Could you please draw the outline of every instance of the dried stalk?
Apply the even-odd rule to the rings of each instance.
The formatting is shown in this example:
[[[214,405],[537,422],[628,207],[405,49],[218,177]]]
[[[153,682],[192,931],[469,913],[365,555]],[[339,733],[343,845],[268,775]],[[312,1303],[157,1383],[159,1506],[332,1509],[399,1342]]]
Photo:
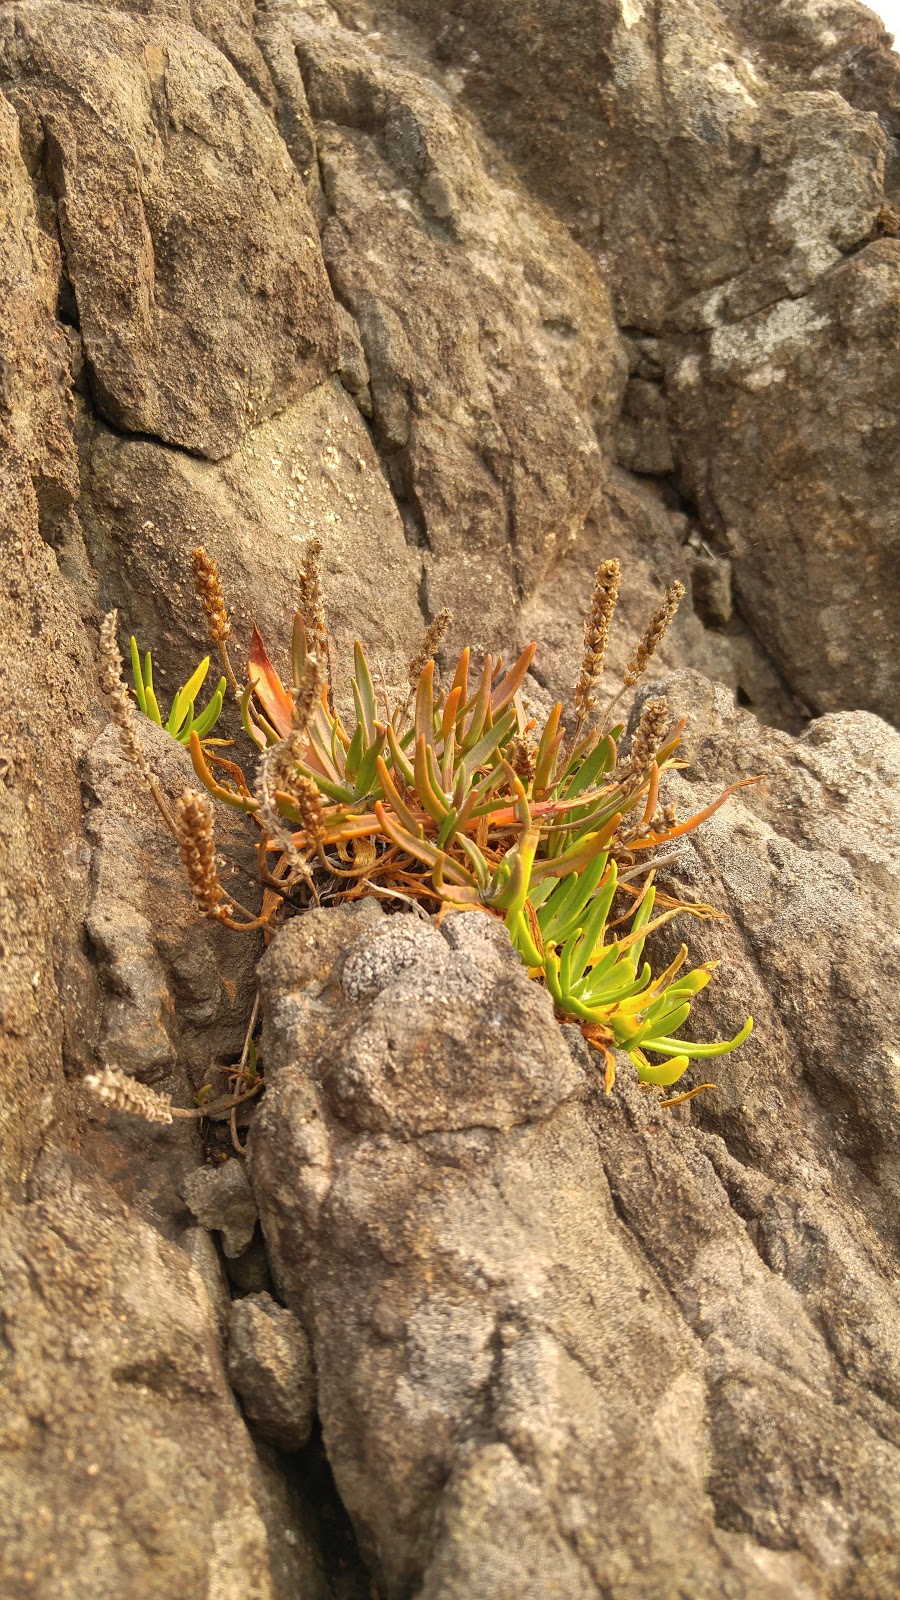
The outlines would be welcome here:
[[[240,699],[241,691],[228,653],[227,642],[232,632],[225,605],[217,564],[203,546],[192,549],[191,556],[195,589],[205,614],[209,636],[216,646],[226,678],[233,693]]]
[[[306,657],[303,679],[293,690],[292,728],[288,736],[264,752],[258,764],[255,794],[259,807],[256,816],[263,827],[265,836],[279,845],[290,864],[305,879],[318,905],[318,895],[309,863],[296,847],[291,832],[278,812],[274,791],[282,788],[301,804],[303,777],[295,771],[305,752],[305,732],[321,690],[322,670],[318,657],[310,652]]]
[[[529,734],[517,734],[511,739],[506,751],[506,758],[516,775],[526,783],[535,776],[538,743]]]
[[[137,1115],[150,1122],[167,1125],[176,1119],[206,1119],[224,1115],[256,1095],[263,1085],[261,1079],[249,1090],[238,1096],[189,1109],[172,1106],[170,1096],[159,1093],[117,1069],[108,1067],[97,1073],[87,1075],[82,1082],[104,1103],[114,1109]]]
[[[172,1122],[174,1113],[169,1096],[160,1094],[117,1069],[107,1067],[96,1073],[87,1075],[83,1081],[85,1085],[105,1104],[116,1110],[124,1111],[140,1116],[149,1122],[167,1125]]]
[[[417,654],[409,661],[407,669],[407,679],[411,689],[415,690],[425,666],[434,656],[453,618],[453,614],[448,607],[443,607],[438,613],[425,631]]]
[[[579,677],[573,694],[573,704],[576,715],[574,741],[576,745],[584,727],[597,704],[594,692],[602,672],[609,638],[610,626],[617,602],[620,578],[620,562],[616,558],[602,562],[596,573],[590,608],[584,624],[584,638],[582,659]]]
[[[634,658],[627,665],[623,680],[623,687],[632,687],[644,674],[677,611],[685,592],[684,586],[676,580],[666,592],[662,603],[653,614],[638,645]]]
[[[325,673],[330,699],[332,692],[332,679],[330,653],[321,577],[322,541],[317,535],[307,541],[298,576],[299,585],[298,608],[304,622],[309,650],[325,664]]]
[[[113,610],[104,617],[99,630],[99,682],[118,730],[123,751],[130,762],[137,768],[148,787],[166,825],[177,839],[179,833],[172,812],[150,767],[136,731],[133,704],[123,680],[123,664],[116,637],[118,611]]]
[[[650,768],[657,752],[661,747],[671,722],[671,717],[668,702],[664,697],[647,699],[641,710],[638,726],[633,737],[627,765],[622,775],[623,782],[642,779]]]
[[[186,789],[177,803],[179,851],[195,901],[205,916],[221,922],[231,928],[248,931],[266,923],[234,898],[229,901],[219,880],[214,831],[214,815],[211,802],[206,795]],[[249,920],[244,924],[235,922],[232,915],[236,908]]]
[[[676,580],[666,591],[663,601],[651,617],[639,642],[633,658],[628,663],[624,674],[622,687],[608,704],[604,719],[604,728],[608,728],[612,710],[626,689],[633,687],[643,676],[650,662],[660,645],[685,593],[684,585]]]

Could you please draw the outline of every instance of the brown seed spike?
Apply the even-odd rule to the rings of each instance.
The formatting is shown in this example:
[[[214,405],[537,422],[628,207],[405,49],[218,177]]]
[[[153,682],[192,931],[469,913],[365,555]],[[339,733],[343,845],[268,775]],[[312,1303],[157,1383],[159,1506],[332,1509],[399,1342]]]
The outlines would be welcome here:
[[[609,636],[611,622],[617,601],[620,578],[620,562],[614,558],[601,563],[596,573],[590,608],[584,624],[584,642],[580,674],[574,691],[573,702],[578,730],[583,727],[596,706],[593,692],[602,672]]]
[[[321,793],[313,780],[305,775],[300,775],[295,780],[294,791],[304,830],[311,845],[318,846],[323,843],[325,836],[324,805]]]
[[[113,719],[117,726],[123,751],[127,758],[137,769],[146,783],[167,827],[177,836],[176,825],[168,804],[150,767],[136,731],[134,707],[122,678],[122,660],[117,641],[116,632],[118,613],[114,609],[104,617],[100,627],[98,649],[100,686],[105,696]]]
[[[117,726],[124,751],[128,758],[138,769],[146,780],[149,776],[148,764],[136,734],[133,717],[133,705],[123,681],[122,672],[122,660],[116,637],[118,612],[114,609],[104,617],[99,630],[99,680],[113,719]]]
[[[167,1125],[173,1120],[170,1096],[156,1092],[118,1069],[107,1067],[100,1071],[86,1076],[83,1082],[102,1102],[114,1109],[142,1116],[146,1121]]]
[[[206,616],[209,634],[212,641],[218,645],[224,644],[231,635],[232,630],[228,619],[217,564],[203,546],[192,549],[191,556],[195,588]]]
[[[426,630],[417,654],[408,662],[408,682],[412,688],[417,687],[423,669],[434,656],[454,616],[449,608],[445,607],[440,610]]]
[[[295,760],[302,760],[304,752],[304,734],[322,690],[322,668],[318,657],[309,652],[306,657],[305,668],[302,679],[293,691],[292,732],[287,741],[288,753]]]
[[[178,834],[180,853],[194,897],[203,914],[215,920],[226,920],[231,914],[234,907],[224,902],[224,892],[218,878],[212,806],[207,796],[186,789],[177,804]]]
[[[643,777],[651,765],[657,752],[661,747],[671,722],[671,717],[668,701],[664,698],[650,698],[642,707],[638,726],[633,737],[628,765],[624,775],[626,779],[633,777]]]
[[[327,628],[324,605],[321,576],[322,540],[314,535],[306,544],[298,576],[298,610],[301,614],[306,631],[309,648],[320,657],[324,663],[328,660]]]
[[[631,687],[639,681],[660,644],[677,611],[685,592],[683,584],[676,580],[666,592],[663,602],[653,614],[637,647],[634,658],[628,663],[622,682],[626,688]]]
[[[529,734],[517,734],[510,741],[506,751],[506,758],[516,775],[526,783],[535,776],[538,743]]]

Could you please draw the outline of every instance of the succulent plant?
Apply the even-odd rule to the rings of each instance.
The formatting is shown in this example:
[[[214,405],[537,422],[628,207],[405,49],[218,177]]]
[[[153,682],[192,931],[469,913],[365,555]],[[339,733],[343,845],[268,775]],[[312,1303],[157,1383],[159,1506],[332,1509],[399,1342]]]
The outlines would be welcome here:
[[[209,665],[205,660],[176,697],[166,726],[189,748],[197,777],[213,798],[247,813],[258,831],[260,871],[265,888],[262,912],[237,924],[216,881],[210,815],[202,806],[182,801],[177,823],[183,860],[206,863],[194,889],[205,912],[238,927],[268,926],[312,900],[353,898],[368,892],[419,903],[436,913],[477,912],[501,918],[530,974],[546,985],[561,1020],[575,1023],[604,1057],[607,1090],[615,1080],[615,1051],[629,1056],[642,1083],[668,1086],[678,1082],[691,1060],[725,1055],[746,1040],[752,1021],[732,1040],[704,1045],[677,1037],[715,964],[684,973],[687,948],[658,976],[643,956],[647,935],[680,913],[713,914],[710,908],[658,896],[654,880],[656,853],[701,824],[746,778],[685,821],[659,802],[661,776],[675,766],[683,728],[661,698],[646,701],[625,756],[622,724],[599,719],[595,697],[618,587],[618,562],[601,566],[585,630],[585,650],[567,734],[562,704],[556,705],[540,731],[522,696],[537,647],[530,643],[508,669],[488,655],[476,671],[469,649],[463,650],[445,689],[439,686],[431,654],[446,617],[433,624],[411,669],[409,691],[377,687],[363,647],[356,643],[347,710],[337,710],[328,681],[328,649],[318,572],[318,547],[311,548],[301,578],[302,608],[293,619],[290,687],[280,677],[257,629],[253,629],[243,689],[237,682],[224,642],[231,634],[214,560],[204,551],[193,552],[198,589],[258,765],[254,778],[203,743],[222,705],[225,677],[205,711],[195,717],[194,702]],[[629,688],[641,676],[677,608],[681,587],[673,584],[645,632],[625,673]],[[143,672],[132,640],[136,690],[141,709],[159,721],[149,655]],[[194,843],[183,837],[192,816],[204,835]]]
[[[206,679],[210,664],[209,656],[203,659],[185,684],[176,692],[168,718],[164,722],[154,689],[151,651],[146,651],[143,661],[134,635],[130,639],[130,654],[135,695],[141,712],[183,744],[187,745],[192,734],[202,741],[209,736],[221,713],[227,683],[225,677],[221,677],[213,694],[204,710],[198,715],[195,711],[195,701]]]

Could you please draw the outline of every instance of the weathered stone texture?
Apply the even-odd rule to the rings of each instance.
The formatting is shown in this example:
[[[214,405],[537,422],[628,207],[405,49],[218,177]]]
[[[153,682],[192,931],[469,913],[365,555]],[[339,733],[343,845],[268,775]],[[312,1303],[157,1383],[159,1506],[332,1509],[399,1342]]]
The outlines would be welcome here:
[[[897,757],[898,660],[897,415],[900,63],[873,14],[848,0],[545,0],[237,0],[12,0],[0,12],[0,1361],[0,1524],[4,1599],[362,1600],[370,1588],[317,1452],[308,1338],[330,1466],[385,1600],[638,1600],[892,1600],[898,1586],[896,1215]],[[690,768],[670,789],[683,809],[740,775],[766,772],[685,848],[670,881],[729,910],[729,920],[690,924],[692,952],[723,964],[696,1017],[706,1034],[757,1018],[748,1047],[717,1066],[717,1089],[666,1115],[626,1079],[609,1101],[486,917],[450,918],[441,931],[370,905],[295,921],[265,957],[267,1092],[250,1159],[269,1263],[237,1153],[222,1172],[194,1119],[152,1128],[88,1102],[76,1082],[97,1064],[123,1067],[185,1107],[243,1048],[259,946],[199,920],[170,841],[107,721],[91,660],[100,615],[112,605],[153,656],[165,704],[207,647],[186,561],[199,542],[220,562],[241,672],[252,620],[286,674],[298,559],[310,534],[321,536],[339,698],[357,634],[388,684],[402,684],[425,622],[446,602],[457,612],[448,646],[542,647],[528,691],[539,714],[577,675],[583,611],[599,559],[623,557],[622,599],[606,665],[609,693],[662,587],[679,577],[690,593],[653,666],[672,702],[691,715]],[[146,723],[143,743],[170,797],[192,779],[185,751]],[[216,1237],[230,1228],[202,1189],[240,1186],[245,1213],[224,1275]],[[253,826],[221,815],[219,848],[245,862]],[[228,1323],[243,1419],[229,1394],[222,1341]]]

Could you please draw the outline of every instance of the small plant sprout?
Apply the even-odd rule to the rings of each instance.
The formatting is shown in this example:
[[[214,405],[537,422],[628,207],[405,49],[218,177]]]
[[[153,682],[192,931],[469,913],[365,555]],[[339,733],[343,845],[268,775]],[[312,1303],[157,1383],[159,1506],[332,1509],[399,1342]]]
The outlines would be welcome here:
[[[451,617],[438,613],[409,666],[409,689],[377,692],[363,646],[356,643],[348,706],[338,708],[331,693],[318,542],[312,541],[301,570],[287,682],[278,673],[255,626],[240,689],[224,644],[231,631],[214,560],[204,551],[193,552],[195,580],[211,631],[236,694],[255,772],[203,744],[210,707],[196,716],[193,707],[207,662],[180,692],[169,719],[189,749],[197,779],[213,801],[243,813],[255,834],[264,897],[259,918],[227,900],[216,875],[211,803],[196,793],[185,794],[172,821],[197,903],[205,915],[240,929],[270,928],[313,902],[325,904],[375,894],[438,916],[470,910],[502,919],[529,974],[546,986],[561,1021],[576,1024],[602,1057],[605,1089],[614,1087],[617,1052],[630,1061],[642,1083],[666,1088],[678,1082],[692,1060],[722,1056],[741,1045],[753,1027],[750,1018],[734,1039],[704,1044],[680,1037],[695,1001],[714,973],[712,962],[687,971],[687,947],[660,973],[644,955],[647,936],[679,915],[716,916],[712,908],[658,894],[654,873],[673,858],[668,848],[696,828],[752,777],[741,779],[695,815],[679,821],[671,805],[660,803],[660,783],[675,766],[683,729],[661,696],[646,700],[628,748],[623,724],[610,724],[614,704],[643,675],[676,611],[684,589],[673,583],[639,641],[618,691],[601,714],[596,697],[619,587],[619,561],[604,561],[598,570],[584,634],[583,659],[569,714],[558,703],[540,729],[521,696],[537,647],[530,643],[509,666],[489,655],[478,666],[466,648],[442,685],[433,658]],[[147,668],[139,678],[148,707],[153,683]],[[696,1085],[669,1105],[710,1085]]]
[[[198,714],[195,708],[196,699],[206,679],[211,659],[205,656],[183,687],[176,692],[168,718],[164,723],[154,689],[152,658],[149,651],[144,655],[143,664],[135,638],[131,635],[130,644],[132,674],[136,699],[141,712],[183,744],[187,745],[193,731],[202,741],[210,735],[221,713],[227,682],[225,676],[221,677],[206,707]]]

